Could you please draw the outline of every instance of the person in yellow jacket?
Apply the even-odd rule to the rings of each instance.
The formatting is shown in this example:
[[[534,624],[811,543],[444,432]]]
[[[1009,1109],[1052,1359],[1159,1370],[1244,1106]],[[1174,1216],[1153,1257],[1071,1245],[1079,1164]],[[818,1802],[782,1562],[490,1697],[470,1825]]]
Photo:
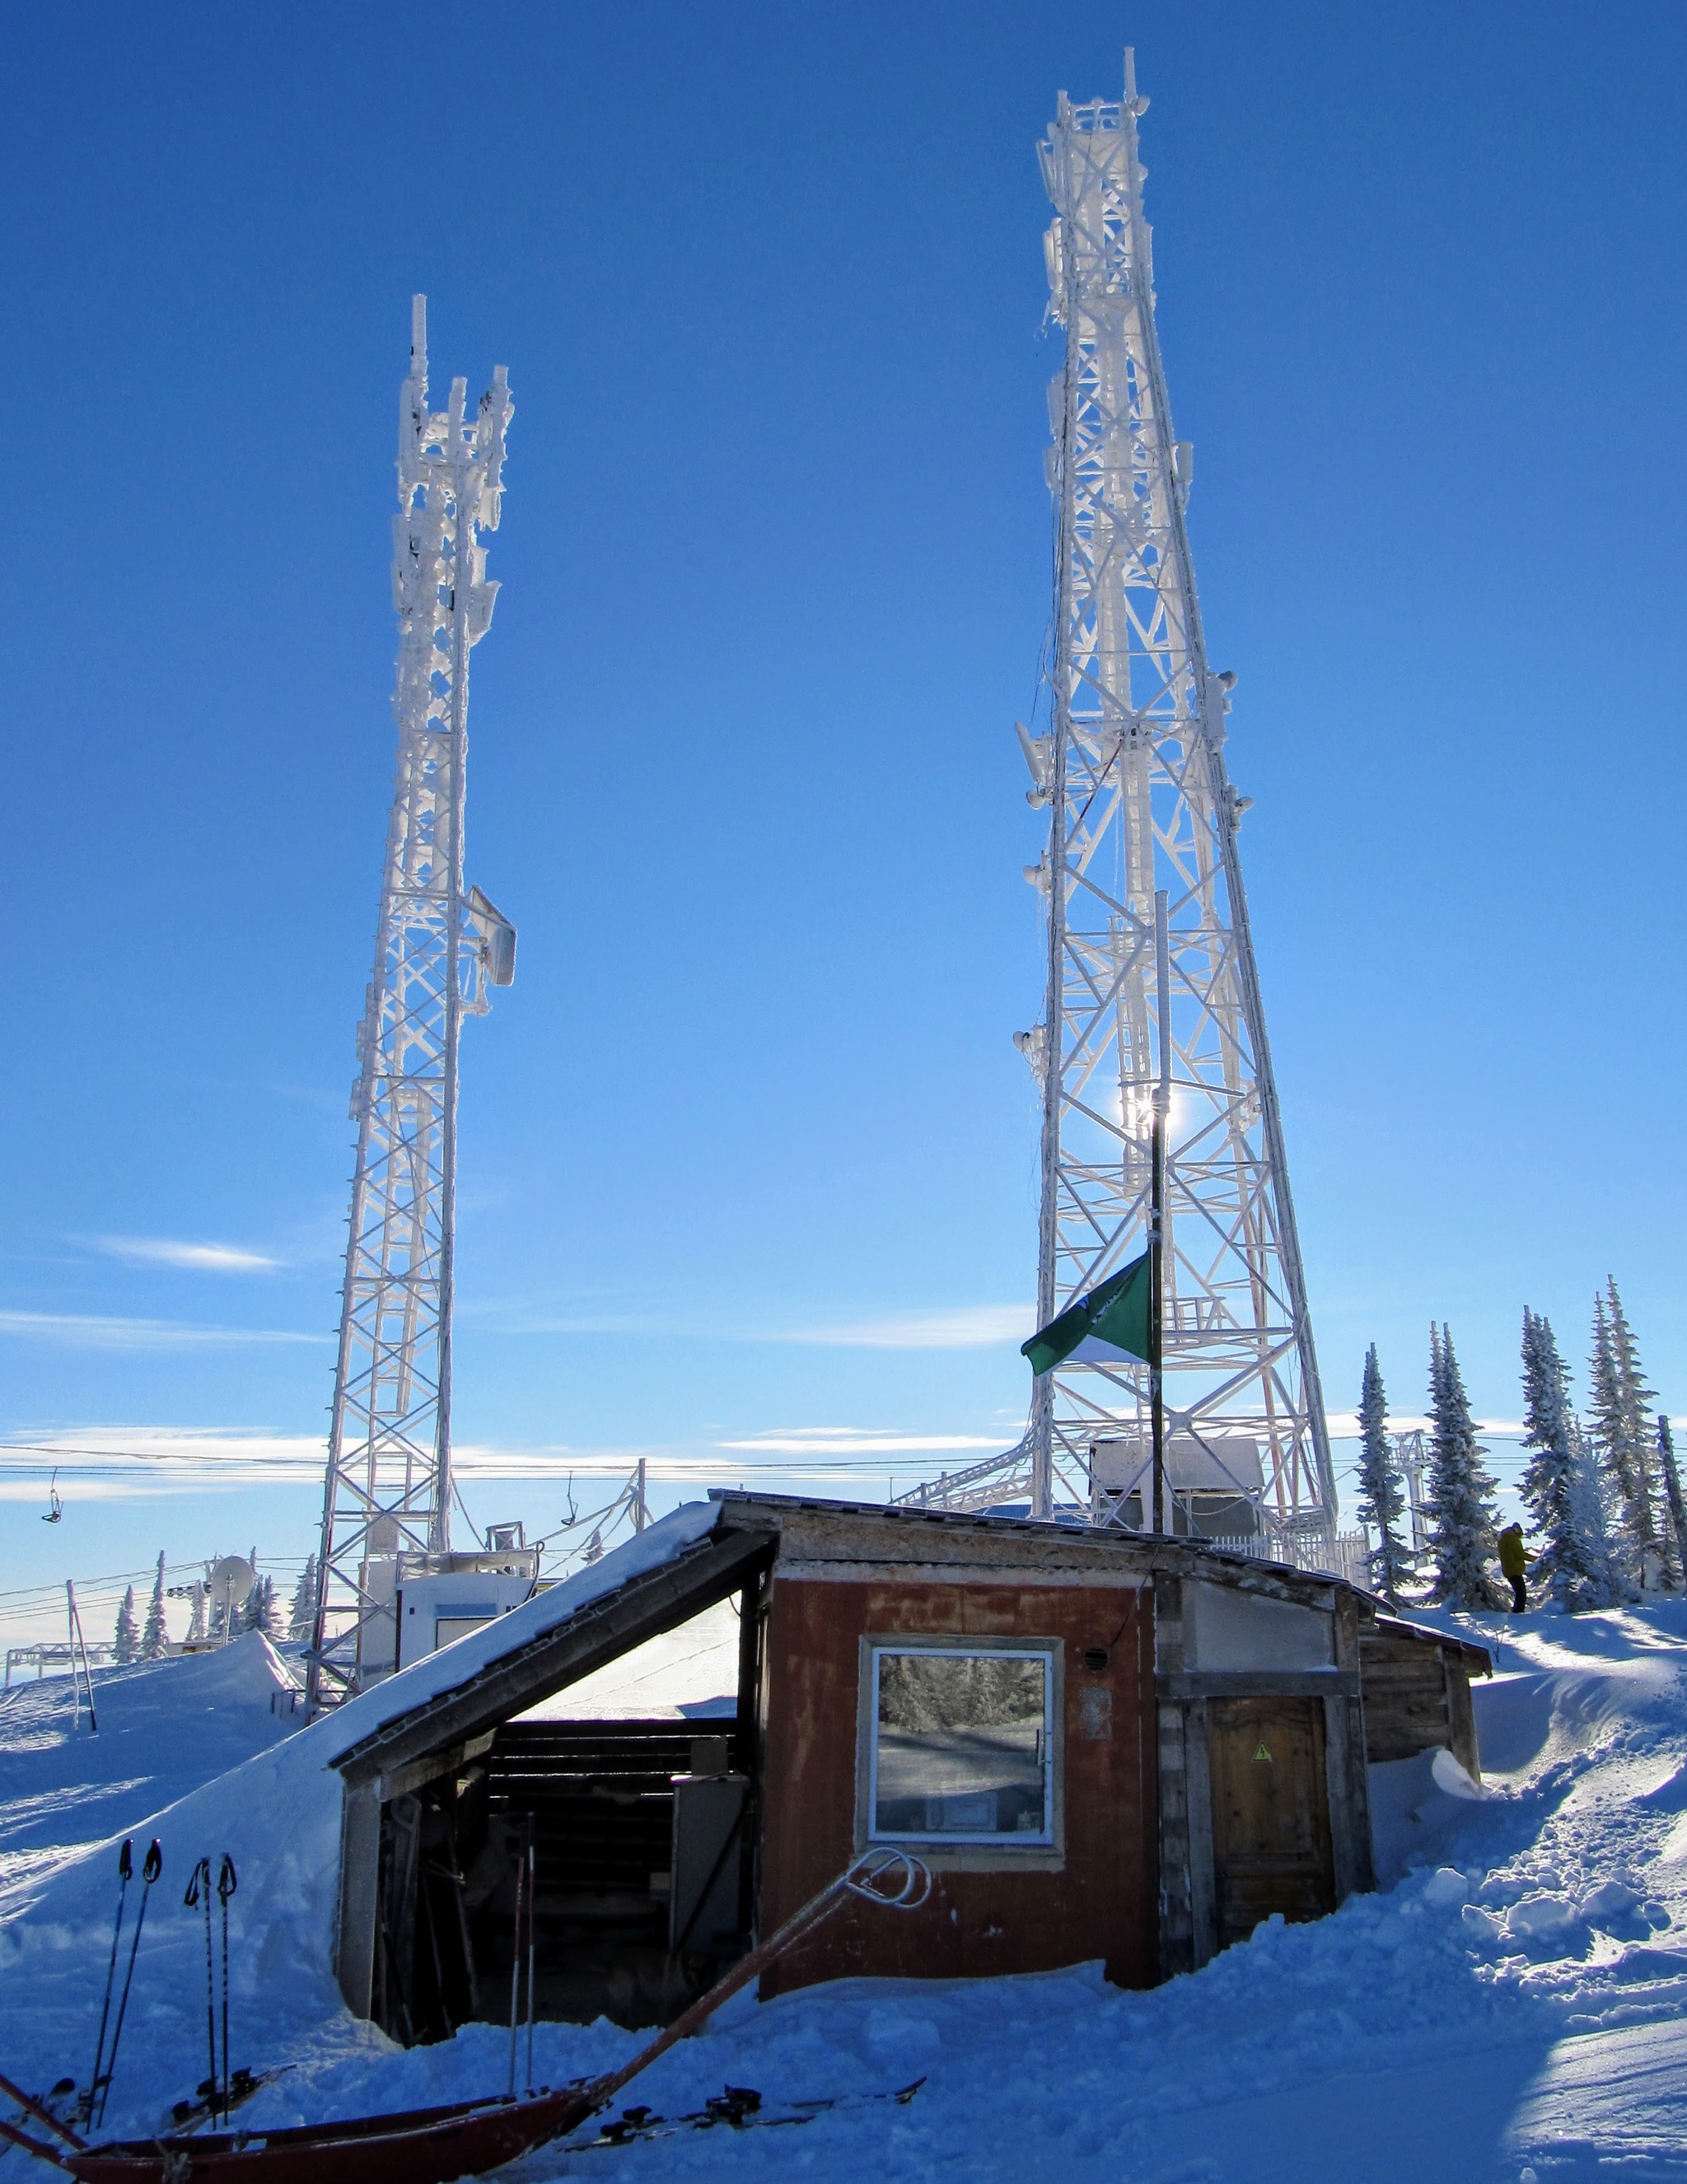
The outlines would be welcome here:
[[[1526,1550],[1521,1523],[1515,1521],[1497,1533],[1497,1546],[1501,1569],[1511,1589],[1513,1613],[1526,1613],[1528,1605],[1526,1580],[1527,1568],[1539,1558]]]

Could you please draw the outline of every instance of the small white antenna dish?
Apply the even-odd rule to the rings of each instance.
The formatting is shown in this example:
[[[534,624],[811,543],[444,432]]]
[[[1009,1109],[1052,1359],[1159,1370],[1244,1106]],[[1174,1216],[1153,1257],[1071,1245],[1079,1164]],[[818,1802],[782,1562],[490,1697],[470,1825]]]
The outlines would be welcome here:
[[[231,1635],[234,1614],[252,1592],[257,1577],[251,1563],[243,1557],[232,1556],[221,1558],[211,1569],[209,1580],[209,1597],[214,1615],[220,1615],[225,1639]]]

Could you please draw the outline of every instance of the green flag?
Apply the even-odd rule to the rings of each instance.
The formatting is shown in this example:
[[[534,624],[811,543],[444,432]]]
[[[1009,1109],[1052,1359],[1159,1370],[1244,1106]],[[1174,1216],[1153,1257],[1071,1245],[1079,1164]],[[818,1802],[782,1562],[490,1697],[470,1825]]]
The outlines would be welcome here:
[[[1151,1252],[1145,1253],[1085,1294],[1022,1346],[1022,1351],[1039,1376],[1075,1356],[1104,1361],[1124,1353],[1146,1362],[1150,1362]]]

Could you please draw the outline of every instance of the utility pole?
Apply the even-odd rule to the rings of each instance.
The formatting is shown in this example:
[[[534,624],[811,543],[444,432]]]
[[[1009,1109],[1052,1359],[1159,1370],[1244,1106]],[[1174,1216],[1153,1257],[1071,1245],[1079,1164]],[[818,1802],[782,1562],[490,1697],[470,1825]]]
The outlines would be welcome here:
[[[503,366],[472,414],[464,379],[453,380],[444,410],[429,409],[425,298],[413,298],[411,370],[401,390],[392,583],[399,631],[396,684],[397,773],[387,839],[373,970],[360,1029],[351,1113],[358,1131],[327,1462],[308,1697],[312,1712],[392,1669],[395,1652],[394,1591],[403,1557],[439,1556],[450,1551],[451,1358],[459,1040],[462,1017],[487,1012],[490,988],[513,981],[516,931],[478,888],[465,891],[463,877],[469,652],[489,628],[498,584],[488,579],[480,534],[498,528],[511,400]]]
[[[1027,1475],[1035,1516],[1064,1492],[1101,1523],[1124,1521],[1126,1496],[1152,1496],[1158,1529],[1183,1460],[1198,1461],[1209,1484],[1251,1501],[1261,1529],[1297,1556],[1326,1555],[1336,1526],[1334,1479],[1237,838],[1248,801],[1231,787],[1225,757],[1232,677],[1209,668],[1186,528],[1193,452],[1175,437],[1155,322],[1150,231],[1144,214],[1134,58],[1126,53],[1124,100],[1075,104],[1064,94],[1039,157],[1055,217],[1045,241],[1053,319],[1065,333],[1064,369],[1050,387],[1048,476],[1057,516],[1055,635],[1049,725],[1041,735],[1018,729],[1033,781],[1029,800],[1050,811],[1049,845],[1028,872],[1043,906],[1047,986],[1043,1021],[1016,1039],[1038,1079],[1042,1108],[1036,1324],[1041,1326],[1148,1246],[1155,1255],[1154,1362],[1074,1358],[1037,1379],[1027,1440],[967,1485],[973,1504]]]

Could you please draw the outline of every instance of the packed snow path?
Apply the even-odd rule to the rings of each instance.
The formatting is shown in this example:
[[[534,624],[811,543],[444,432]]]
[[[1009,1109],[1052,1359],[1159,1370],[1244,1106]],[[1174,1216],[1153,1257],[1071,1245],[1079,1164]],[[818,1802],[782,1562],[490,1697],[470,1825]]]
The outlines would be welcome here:
[[[252,1632],[215,1652],[95,1671],[92,1679],[99,1730],[91,1733],[86,1701],[77,1708],[71,1678],[60,1674],[14,1684],[0,1701],[0,1886],[20,1881],[111,1836],[133,1832],[148,1817],[285,1737],[294,1723],[272,1709],[277,1693],[285,1702],[294,1690],[293,1679],[262,1635]]]
[[[1144,1996],[1109,1989],[1091,1970],[1034,1979],[947,1985],[842,1983],[758,2006],[744,1997],[624,2096],[671,2115],[697,2109],[726,2083],[757,2086],[770,2104],[926,2083],[913,2103],[844,2106],[798,2128],[691,2131],[620,2148],[545,2149],[520,2170],[522,2184],[571,2174],[640,2184],[673,2176],[1011,2179],[1106,2180],[1120,2184],[1578,2184],[1582,2178],[1687,2179],[1687,1603],[1639,1613],[1463,1624],[1497,1649],[1502,1675],[1476,1692],[1487,1792],[1478,1799],[1448,1767],[1408,1761],[1378,1780],[1386,1889],[1310,1927],[1268,1926],[1197,1975]],[[156,1823],[170,1862],[145,1945],[108,2126],[149,2127],[204,2075],[203,1930],[179,1902],[192,1858],[231,1847],[243,1863],[234,1921],[234,2062],[297,2066],[244,2113],[256,2125],[307,2120],[502,2089],[508,2034],[475,2025],[446,2045],[404,2053],[343,2011],[315,1940],[330,1914],[336,1836],[309,1731],[210,1784]],[[87,2071],[110,1931],[113,1858],[109,1846],[0,1898],[0,2064],[36,2086]],[[606,2024],[539,2028],[537,2076],[552,2085],[630,2053],[634,2036]]]

